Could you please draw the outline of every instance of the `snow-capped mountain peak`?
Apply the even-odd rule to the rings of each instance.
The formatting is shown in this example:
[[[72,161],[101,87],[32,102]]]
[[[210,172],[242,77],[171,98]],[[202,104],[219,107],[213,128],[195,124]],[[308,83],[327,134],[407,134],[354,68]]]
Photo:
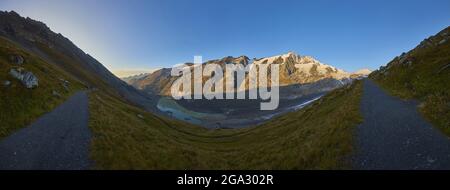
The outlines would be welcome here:
[[[361,69],[357,71],[352,73],[353,74],[361,75],[365,76],[369,75],[372,71],[366,68],[365,69]]]

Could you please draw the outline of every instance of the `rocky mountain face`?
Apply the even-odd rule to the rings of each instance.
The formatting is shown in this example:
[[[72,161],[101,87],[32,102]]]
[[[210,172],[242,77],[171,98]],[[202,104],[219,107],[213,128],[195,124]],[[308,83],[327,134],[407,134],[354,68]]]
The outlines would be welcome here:
[[[91,56],[80,49],[69,40],[62,35],[52,32],[44,23],[28,18],[22,17],[14,11],[8,12],[0,11],[0,37],[4,38],[41,57],[49,63],[56,65],[90,88],[100,88],[113,95],[122,97],[134,104],[150,109],[154,107],[152,101],[148,96],[137,90],[115,76],[99,62]]]
[[[156,71],[148,75],[138,79],[127,82],[136,88],[144,91],[151,94],[170,95],[171,86],[174,81],[180,77],[171,76],[171,68],[164,68]],[[217,64],[224,68],[226,64],[241,64],[245,66],[249,64],[249,58],[245,56],[235,57],[228,56],[224,58],[215,60],[211,60],[206,62],[202,64],[203,66],[209,64]],[[194,63],[186,63],[184,65],[193,67],[190,70],[193,71]],[[206,77],[202,78],[202,84],[209,78]]]
[[[349,73],[329,65],[324,64],[310,56],[301,56],[293,52],[289,52],[289,53],[281,55],[263,58],[255,58],[251,60],[247,56],[231,57],[231,56],[220,59],[208,61],[202,64],[203,66],[214,63],[220,65],[223,69],[225,64],[242,64],[244,67],[250,64],[257,65],[262,65],[279,64],[279,85],[285,89],[289,89],[289,86],[294,86],[305,85],[310,87],[315,86],[320,86],[327,90],[333,89],[341,86],[351,81],[352,79],[368,75],[370,71],[366,69],[353,73]],[[132,81],[128,81],[129,84],[148,93],[169,96],[172,83],[180,77],[171,76],[171,68],[163,68],[147,76]],[[240,89],[248,90],[249,86],[243,83]],[[320,82],[321,85],[312,85],[312,83]],[[208,78],[204,77],[201,82],[204,83]],[[248,76],[247,74],[244,81],[248,82]],[[226,80],[223,76],[223,84],[225,85]],[[184,65],[192,66],[192,63],[187,63]],[[324,91],[322,88],[321,89],[317,89],[317,91]],[[267,73],[269,79],[270,73]],[[201,81],[193,81],[197,83]],[[306,90],[304,86],[302,89]]]
[[[310,56],[301,56],[293,52],[289,52],[289,53],[282,55],[259,59],[254,59],[253,64],[279,64],[280,68],[280,85],[282,86],[294,84],[302,84],[315,82],[327,78],[331,78],[339,80],[345,78],[349,78],[350,74],[342,70],[336,68],[332,66],[324,64]]]

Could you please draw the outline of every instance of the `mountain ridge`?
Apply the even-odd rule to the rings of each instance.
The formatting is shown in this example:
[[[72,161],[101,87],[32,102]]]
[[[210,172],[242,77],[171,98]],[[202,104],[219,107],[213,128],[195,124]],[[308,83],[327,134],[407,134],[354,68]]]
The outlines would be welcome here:
[[[349,81],[346,79],[352,79],[365,76],[370,72],[367,68],[364,72],[358,72],[350,73],[336,67],[322,63],[311,56],[302,56],[292,51],[288,52],[289,53],[267,57],[250,59],[250,58],[244,55],[238,56],[239,57],[228,56],[218,59],[214,59],[203,62],[202,65],[213,64],[217,64],[223,68],[227,64],[242,64],[243,66],[265,64],[278,64],[280,72],[279,79],[279,86],[299,85],[313,83],[326,79],[334,79],[340,81]],[[170,74],[171,68],[162,68],[150,74],[135,80],[128,80],[127,83],[138,89],[143,90],[151,94],[157,94],[166,96],[170,95],[170,85],[180,77],[171,76]],[[248,90],[248,86],[241,86],[247,84],[243,83],[239,88]],[[188,62],[183,64],[192,67],[194,63]],[[206,79],[208,78],[202,78],[202,84]],[[246,76],[245,81],[248,81],[248,76]],[[223,79],[225,78],[225,73]]]
[[[50,63],[58,66],[70,74],[84,84],[90,88],[102,88],[111,95],[123,97],[132,104],[137,105],[151,111],[155,110],[154,103],[148,96],[132,87],[117,77],[93,57],[79,48],[71,41],[59,33],[53,32],[47,25],[42,22],[34,20],[30,18],[25,18],[13,11],[0,11],[0,35],[9,41],[13,42],[26,50],[34,53],[45,59]]]

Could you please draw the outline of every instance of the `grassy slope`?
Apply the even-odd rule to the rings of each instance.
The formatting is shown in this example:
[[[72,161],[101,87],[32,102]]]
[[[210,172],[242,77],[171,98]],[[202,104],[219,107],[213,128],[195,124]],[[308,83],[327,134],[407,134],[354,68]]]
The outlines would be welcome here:
[[[89,124],[93,134],[91,156],[99,169],[329,169],[346,168],[345,158],[352,150],[352,139],[354,127],[362,121],[359,111],[359,105],[362,86],[359,82],[351,87],[336,90],[309,106],[299,111],[287,114],[260,126],[242,129],[233,129],[209,130],[165,118],[158,117],[106,95],[100,91],[90,92],[90,109],[91,119]],[[138,118],[138,114],[142,115],[144,119]]]
[[[413,61],[411,66],[404,64],[399,64],[397,58],[389,63],[388,74],[386,75],[379,71],[373,73],[370,77],[376,81],[381,86],[393,95],[406,99],[417,99],[422,103],[418,108],[424,116],[445,133],[450,136],[450,68],[441,70],[444,66],[450,64],[450,44],[448,40],[447,42],[443,44],[425,48],[417,49],[409,52],[408,55]],[[443,39],[438,35],[432,38],[434,42],[438,42]],[[450,28],[445,30],[450,33]]]
[[[83,89],[82,85],[71,79],[68,74],[54,66],[47,63],[35,56],[22,50],[13,44],[3,38],[0,38],[0,82],[7,80],[13,83],[9,86],[0,85],[0,138],[6,137],[16,130],[25,126],[30,123],[43,114],[52,110],[58,105],[67,99],[74,92]],[[27,89],[21,84],[19,80],[12,78],[9,74],[10,68],[17,68],[18,66],[10,62],[9,55],[22,55],[26,61],[22,66],[25,70],[33,72],[39,78],[39,86],[34,89]],[[69,81],[70,83],[68,92],[64,89],[62,83],[59,79],[63,79]],[[53,89],[62,95],[60,98],[52,95]]]

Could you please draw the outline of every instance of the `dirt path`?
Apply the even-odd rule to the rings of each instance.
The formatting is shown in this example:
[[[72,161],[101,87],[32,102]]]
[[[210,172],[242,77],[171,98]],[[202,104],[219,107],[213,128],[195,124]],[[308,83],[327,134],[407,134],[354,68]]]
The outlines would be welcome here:
[[[356,169],[450,169],[450,139],[435,128],[420,115],[417,110],[417,103],[410,101],[407,102],[395,97],[388,95],[373,82],[367,79],[364,82],[363,95],[361,105],[361,110],[365,121],[358,128],[356,134],[356,152],[353,161],[353,167]]]
[[[86,92],[78,92],[51,112],[44,115],[32,124],[4,139],[0,143],[0,169],[20,169],[69,170],[88,169],[91,164],[88,157],[89,153],[88,149],[90,144],[91,134],[88,125],[89,114],[88,109],[88,98]]]

